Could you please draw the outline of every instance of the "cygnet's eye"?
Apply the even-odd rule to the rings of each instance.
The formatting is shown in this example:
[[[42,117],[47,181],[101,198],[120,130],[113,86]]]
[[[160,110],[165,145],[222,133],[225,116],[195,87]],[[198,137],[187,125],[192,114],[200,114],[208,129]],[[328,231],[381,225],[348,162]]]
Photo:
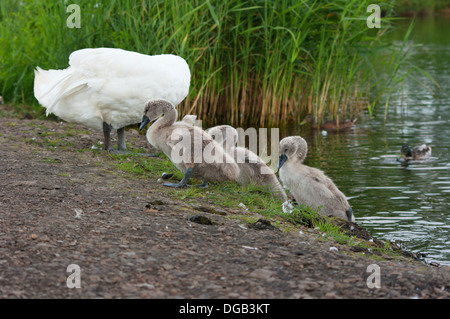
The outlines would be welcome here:
[[[288,151],[287,147],[284,151],[286,153]]]

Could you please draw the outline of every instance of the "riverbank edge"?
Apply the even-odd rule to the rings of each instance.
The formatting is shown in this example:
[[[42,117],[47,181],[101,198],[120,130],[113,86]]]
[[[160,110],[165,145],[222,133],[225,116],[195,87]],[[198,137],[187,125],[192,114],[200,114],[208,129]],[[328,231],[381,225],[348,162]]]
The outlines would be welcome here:
[[[314,233],[320,236],[319,240],[329,240],[336,243],[336,239],[328,236],[316,226],[318,224],[327,224],[340,234],[359,240],[360,245],[355,251],[369,256],[373,255],[382,258],[401,258],[435,266],[439,266],[438,262],[427,262],[421,253],[415,253],[390,241],[381,240],[371,235],[369,231],[356,223],[350,223],[337,218],[326,218],[315,213],[311,215],[298,215],[289,219],[279,217],[272,219],[272,223],[276,223],[278,229],[286,233],[306,230],[309,233]],[[26,124],[30,127],[36,127],[48,124],[50,131],[52,126],[71,126],[64,129],[66,133],[57,136],[62,139],[69,137],[73,138],[73,131],[74,125],[59,120],[53,116],[49,119],[35,119],[26,112],[22,114],[16,113],[15,108],[7,107],[9,116],[0,117],[2,124],[16,126],[16,121],[24,121],[37,124]],[[132,166],[126,164],[134,160],[139,161],[142,157],[111,155],[101,150],[101,145],[97,142],[102,140],[102,135],[96,135],[97,141],[92,144],[91,149],[96,156],[102,154],[109,168],[114,169],[120,169],[122,173],[128,174],[130,178],[139,178]],[[266,222],[270,223],[262,214],[256,214],[259,218],[252,218],[246,214],[247,207],[243,209],[237,205],[231,209],[210,202],[197,205],[196,209],[207,213],[218,214],[228,209],[232,212],[234,219],[239,219],[249,224],[258,223],[262,225]],[[144,135],[136,130],[131,129],[127,132],[132,134],[132,141],[135,145],[130,146],[139,153],[152,148],[147,143]],[[49,143],[36,141],[36,138],[26,138],[21,141],[26,143],[28,147],[32,145],[47,148],[52,148],[55,152],[57,147]],[[100,133],[90,129],[86,130],[76,124],[76,129],[85,139],[87,131],[93,136]],[[168,188],[160,187],[158,191],[170,196]],[[163,180],[153,173],[152,178],[160,184]],[[167,158],[164,165],[171,167],[171,162]],[[63,145],[63,151],[67,151],[68,147]],[[210,219],[206,219],[202,222],[210,223]],[[37,132],[39,136],[48,133]],[[177,172],[178,178],[182,177],[181,173]],[[76,152],[90,151],[80,149]],[[370,249],[375,247],[375,252]],[[204,201],[199,196],[199,200]]]
[[[369,264],[384,264],[386,269],[386,263],[411,267],[422,273],[432,269],[450,272],[450,266],[434,267],[426,264],[418,259],[416,255],[406,251],[392,243],[388,244],[391,252],[376,250],[377,245],[386,246],[385,242],[372,237],[366,230],[356,224],[343,223],[344,231],[358,241],[365,242],[366,248],[356,245],[349,245],[337,242],[333,239],[317,229],[308,227],[301,223],[295,224],[276,217],[270,218],[251,213],[238,207],[233,208],[212,204],[204,197],[199,197],[197,203],[193,205],[187,200],[170,198],[167,188],[155,183],[156,175],[152,182],[146,184],[147,189],[133,189],[125,188],[120,190],[121,196],[141,199],[141,207],[147,214],[151,214],[163,211],[171,212],[177,223],[182,222],[187,218],[190,224],[197,224],[208,229],[216,227],[224,229],[232,228],[253,229],[274,234],[278,237],[293,240],[303,240],[311,242],[318,254],[325,255],[332,254],[338,258],[348,258],[352,260],[364,260]],[[17,152],[23,152],[23,160],[31,155],[40,159],[39,165],[57,166],[61,163],[67,163],[65,170],[77,171],[77,166],[85,166],[84,160],[94,161],[95,170],[104,176],[138,182],[140,178],[128,172],[114,170],[114,162],[118,160],[101,151],[95,154],[91,150],[84,151],[80,149],[102,139],[101,132],[90,132],[81,136],[73,129],[86,130],[82,127],[70,125],[63,122],[32,120],[23,120],[12,118],[0,118],[1,132],[0,139],[2,143]],[[71,134],[65,136],[66,141],[62,142],[63,147],[42,144],[39,140],[48,129],[53,133],[58,131],[65,132],[69,126]],[[70,177],[71,172],[57,174],[59,189],[66,178],[68,183],[77,183],[83,186],[83,181]],[[129,141],[134,147],[141,148],[146,145],[141,135],[135,134],[130,129],[131,137]],[[439,296],[450,288],[444,284],[439,291]],[[17,176],[18,181],[8,181],[21,185],[23,177]],[[195,221],[194,216],[204,216],[203,222]],[[38,233],[35,238],[31,233],[31,241],[41,237]],[[180,210],[184,212],[181,216],[173,213]],[[77,164],[69,162],[76,159]],[[64,135],[58,135],[62,141]],[[26,176],[27,180],[35,177]],[[259,237],[256,231],[253,235]],[[244,249],[253,249],[251,246]]]

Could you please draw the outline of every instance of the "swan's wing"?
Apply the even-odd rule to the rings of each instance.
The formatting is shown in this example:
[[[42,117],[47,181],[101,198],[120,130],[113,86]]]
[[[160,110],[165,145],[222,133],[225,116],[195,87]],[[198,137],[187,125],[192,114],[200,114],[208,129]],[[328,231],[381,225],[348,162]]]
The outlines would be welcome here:
[[[69,64],[83,77],[89,79],[88,85],[95,90],[101,90],[103,95],[111,97],[114,103],[127,101],[132,97],[140,97],[145,100],[153,98],[164,98],[177,105],[188,95],[190,81],[190,70],[185,60],[179,56],[166,54],[152,56],[126,50],[111,48],[99,48],[97,49],[84,49],[73,52],[69,58]]]

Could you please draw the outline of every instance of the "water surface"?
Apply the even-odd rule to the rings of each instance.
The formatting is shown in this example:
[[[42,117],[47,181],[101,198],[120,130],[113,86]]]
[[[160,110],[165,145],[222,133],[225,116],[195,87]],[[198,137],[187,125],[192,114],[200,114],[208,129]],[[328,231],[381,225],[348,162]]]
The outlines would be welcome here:
[[[375,236],[381,239],[390,240],[413,252],[426,254],[427,261],[436,261],[442,264],[450,265],[450,19],[436,17],[418,20],[408,43],[409,58],[413,63],[427,71],[441,86],[441,90],[434,92],[430,90],[434,85],[423,75],[416,73],[415,78],[406,80],[402,91],[400,86],[390,100],[386,122],[384,118],[384,106],[378,106],[372,119],[365,113],[358,118],[354,129],[346,133],[334,134],[322,132],[311,134],[295,129],[288,134],[303,134],[309,145],[309,153],[305,164],[322,169],[350,199],[357,223],[365,227]],[[406,165],[398,161],[401,146],[405,143],[412,145],[429,144],[432,148],[432,158],[427,161],[412,162]],[[400,23],[396,31],[388,36],[400,42],[410,22]],[[423,82],[427,87],[422,86],[416,80]]]

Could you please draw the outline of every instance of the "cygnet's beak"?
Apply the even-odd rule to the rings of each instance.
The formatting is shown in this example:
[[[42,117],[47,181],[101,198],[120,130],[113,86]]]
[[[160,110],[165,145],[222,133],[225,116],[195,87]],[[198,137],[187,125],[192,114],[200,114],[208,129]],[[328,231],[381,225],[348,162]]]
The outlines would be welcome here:
[[[278,170],[279,169],[280,169],[286,161],[287,159],[286,155],[282,154],[281,154],[279,158]]]
[[[139,129],[140,130],[142,130],[150,121],[150,119],[145,115],[144,115],[140,124]]]

